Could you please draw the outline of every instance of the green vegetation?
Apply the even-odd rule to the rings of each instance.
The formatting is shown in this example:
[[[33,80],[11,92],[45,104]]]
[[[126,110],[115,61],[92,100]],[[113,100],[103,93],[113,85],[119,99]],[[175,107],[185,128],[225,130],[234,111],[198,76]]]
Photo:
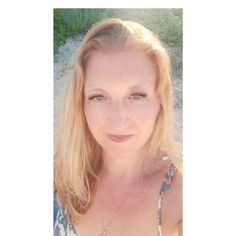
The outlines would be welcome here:
[[[58,52],[57,51],[60,45],[64,44],[66,41],[67,37],[71,37],[75,36],[79,34],[85,34],[92,24],[96,22],[105,18],[106,18],[107,14],[107,10],[101,9],[54,9],[54,54]]]
[[[80,34],[84,35],[93,24],[104,19],[113,17],[118,18],[125,20],[129,20],[134,21],[143,25],[155,33],[159,35],[160,39],[165,43],[170,50],[172,64],[172,68],[174,73],[182,73],[182,9],[174,9],[54,9],[54,55],[58,52],[58,48],[65,43],[68,37],[74,37]]]
[[[108,17],[117,17],[126,20],[131,20],[141,24],[152,31],[158,34],[162,41],[166,43],[170,47],[182,47],[182,9],[111,9],[108,13]]]
[[[66,38],[75,36],[79,34],[85,34],[92,24],[103,19],[110,17],[115,17],[120,18],[124,20],[130,20],[135,21],[142,24],[146,27],[159,35],[162,41],[166,43],[170,47],[177,47],[182,50],[182,9],[54,9],[54,53],[57,53],[58,47],[66,42]]]

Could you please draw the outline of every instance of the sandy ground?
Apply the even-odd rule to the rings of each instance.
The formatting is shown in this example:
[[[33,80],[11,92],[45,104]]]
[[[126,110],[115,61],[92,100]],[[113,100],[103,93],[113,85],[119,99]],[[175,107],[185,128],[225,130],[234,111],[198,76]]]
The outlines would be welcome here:
[[[73,62],[74,61],[75,53],[79,46],[82,37],[80,36],[76,38],[68,38],[66,43],[59,48],[58,53],[54,58],[54,125],[56,125],[57,121],[60,111],[60,107],[61,97],[63,93],[66,82],[71,75]],[[174,122],[175,136],[176,140],[182,148],[182,71],[180,67],[173,72],[172,80],[173,84],[174,96]],[[179,61],[182,61],[181,57]]]

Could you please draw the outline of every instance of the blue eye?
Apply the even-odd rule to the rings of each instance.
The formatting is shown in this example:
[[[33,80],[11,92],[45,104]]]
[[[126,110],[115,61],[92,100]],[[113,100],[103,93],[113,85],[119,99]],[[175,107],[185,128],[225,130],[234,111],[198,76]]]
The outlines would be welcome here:
[[[131,95],[131,99],[135,100],[139,100],[147,96],[145,95],[147,94],[136,93],[138,94],[133,94]]]
[[[102,95],[96,95],[88,98],[90,99],[88,100],[101,101],[107,99]]]

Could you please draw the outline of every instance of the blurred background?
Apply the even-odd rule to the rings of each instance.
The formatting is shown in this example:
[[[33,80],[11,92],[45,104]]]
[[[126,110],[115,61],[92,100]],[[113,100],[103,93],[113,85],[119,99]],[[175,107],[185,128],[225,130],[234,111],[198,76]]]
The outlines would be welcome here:
[[[54,127],[56,126],[59,114],[60,114],[60,106],[66,81],[70,78],[75,54],[84,35],[93,24],[103,19],[112,17],[119,18],[123,20],[130,20],[141,24],[158,35],[168,49],[171,57],[172,77],[174,92],[174,121],[175,137],[182,149],[182,27],[183,23],[182,18],[182,9],[178,9],[172,8],[174,9],[54,9]]]

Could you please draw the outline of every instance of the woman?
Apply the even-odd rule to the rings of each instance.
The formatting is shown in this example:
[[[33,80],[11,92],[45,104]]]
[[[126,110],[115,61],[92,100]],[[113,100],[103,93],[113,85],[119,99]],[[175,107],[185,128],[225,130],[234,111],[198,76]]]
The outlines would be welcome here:
[[[65,100],[63,114],[59,131],[56,157],[55,162],[55,183],[59,208],[54,229],[54,235],[77,235],[81,236],[116,235],[152,236],[157,235],[169,236],[182,235],[182,181],[181,168],[174,163],[180,155],[180,151],[173,138],[172,129],[172,91],[170,75],[169,57],[159,39],[147,29],[137,23],[124,21],[117,19],[107,19],[102,22],[94,25],[85,36],[74,65],[74,75],[69,84]]]

